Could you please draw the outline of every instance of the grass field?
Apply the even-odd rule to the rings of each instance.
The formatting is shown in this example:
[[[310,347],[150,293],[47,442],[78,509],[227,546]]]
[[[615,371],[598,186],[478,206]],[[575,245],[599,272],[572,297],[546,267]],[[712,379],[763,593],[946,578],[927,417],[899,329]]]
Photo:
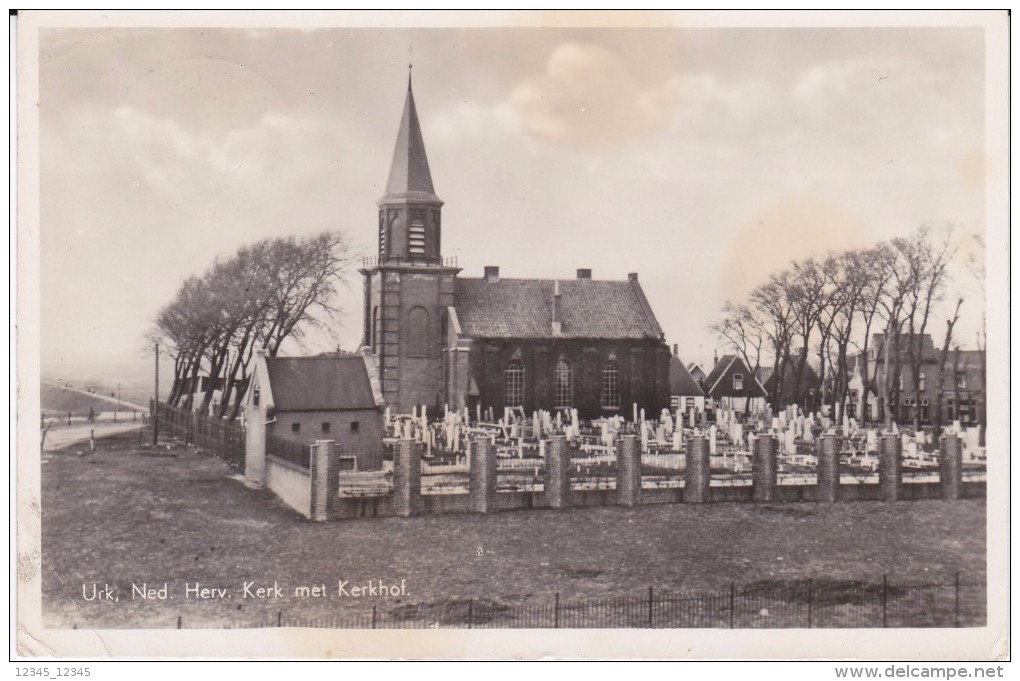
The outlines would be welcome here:
[[[492,607],[548,602],[556,592],[565,601],[595,597],[641,595],[651,586],[657,591],[696,591],[764,581],[858,580],[951,578],[957,570],[970,579],[985,577],[985,500],[845,503],[680,505],[521,511],[487,515],[456,515],[314,523],[304,520],[265,490],[252,490],[233,478],[223,461],[184,446],[139,449],[137,433],[99,441],[96,453],[78,456],[73,449],[44,454],[42,466],[43,613],[47,627],[174,627],[179,616],[187,626],[232,626],[274,620],[282,610],[290,617],[326,617],[374,605],[390,610],[432,606],[473,598]],[[340,599],[335,596],[338,579],[360,584],[379,578],[388,584],[406,580],[406,596],[371,600]],[[253,580],[253,588],[280,585],[286,598],[243,599],[243,582]],[[132,583],[157,588],[167,584],[172,600],[131,599]],[[185,599],[185,583],[229,592],[232,598]],[[294,587],[324,584],[331,597],[294,599]],[[119,602],[86,601],[93,584],[110,585]]]

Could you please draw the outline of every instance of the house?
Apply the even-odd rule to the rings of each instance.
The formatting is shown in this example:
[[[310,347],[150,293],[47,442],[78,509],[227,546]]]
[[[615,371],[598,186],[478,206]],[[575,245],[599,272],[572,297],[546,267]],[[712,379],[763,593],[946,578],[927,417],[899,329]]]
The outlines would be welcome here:
[[[705,393],[701,386],[678,356],[678,346],[674,344],[669,370],[671,409],[677,414],[688,415],[693,408],[698,415],[705,410]]]
[[[249,446],[262,444],[266,453],[274,454],[274,445],[284,442],[306,445],[331,439],[346,457],[345,468],[356,470],[379,470],[382,466],[382,446],[384,430],[384,406],[377,382],[373,380],[374,360],[362,354],[332,353],[306,357],[268,357],[261,351],[256,356],[255,366],[244,402],[244,422]],[[280,449],[293,449],[282,445]]]
[[[947,376],[944,387],[945,420],[949,422],[958,420],[965,425],[985,423],[985,358],[984,351],[965,350],[957,349],[950,351],[946,364]]]
[[[517,279],[500,277],[499,266],[485,266],[483,278],[460,277],[461,269],[441,252],[441,200],[435,192],[410,81],[384,196],[378,201],[378,254],[364,263],[364,324],[362,345],[374,359],[384,403],[401,413],[418,406],[461,408],[540,410],[576,409],[581,418],[630,413],[634,404],[653,415],[669,405],[669,353],[661,329],[635,273],[624,280],[595,280],[590,269],[578,269],[574,279]]]
[[[692,363],[687,368],[693,379],[704,389],[704,381],[706,377],[706,374],[702,368],[696,363]]]
[[[796,405],[808,413],[818,412],[821,405],[821,380],[817,372],[807,360],[804,364],[799,384],[796,377],[799,357],[796,352],[788,356],[784,364],[781,394],[777,394],[779,381],[774,367],[761,367],[755,376],[765,390],[770,402],[779,410],[791,405]]]
[[[766,407],[766,392],[742,358],[735,354],[728,354],[720,357],[704,382],[707,397],[713,409],[731,409],[739,412],[756,413],[764,411]]]
[[[909,337],[904,333],[889,345],[889,368],[894,372],[899,364],[899,373],[895,376],[893,418],[899,423],[912,423],[916,409],[921,426],[934,423],[936,402],[941,373],[941,351],[936,349],[929,333],[921,335],[918,342],[920,367],[916,388],[907,348]],[[946,362],[947,375],[943,384],[943,423],[959,420],[964,424],[974,424],[983,422],[985,380],[983,371],[984,353],[980,351],[954,349],[949,351]],[[880,333],[872,336],[867,355],[859,353],[850,359],[851,377],[848,385],[847,412],[852,418],[860,414],[865,422],[880,421],[886,396],[880,394],[885,383],[885,335]],[[865,387],[869,378],[873,381],[873,390]]]

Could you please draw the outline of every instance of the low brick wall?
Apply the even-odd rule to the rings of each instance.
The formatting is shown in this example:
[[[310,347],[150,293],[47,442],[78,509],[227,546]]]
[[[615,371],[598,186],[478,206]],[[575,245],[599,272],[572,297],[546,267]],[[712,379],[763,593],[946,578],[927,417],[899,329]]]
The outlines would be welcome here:
[[[396,515],[391,496],[353,498],[339,497],[332,519],[349,519],[373,517],[390,517]],[[487,512],[556,508],[543,492],[517,491],[513,492],[497,492],[491,501]],[[423,495],[421,515],[474,513],[471,494],[457,494]],[[617,491],[608,489],[574,490],[569,492],[569,507],[584,508],[619,506]],[[819,502],[822,490],[816,485],[776,485],[772,502]],[[710,503],[751,503],[755,501],[753,487],[749,485],[736,486],[714,486],[710,488]],[[882,501],[882,489],[878,483],[841,485],[839,489],[839,501]],[[903,483],[899,497],[899,501],[908,501],[944,498],[939,482]],[[684,502],[684,488],[642,489],[640,505],[679,504]],[[961,487],[960,498],[985,498],[986,486],[984,482],[965,482]]]
[[[307,518],[311,518],[312,479],[311,472],[307,469],[268,454],[265,458],[266,487],[279,497],[282,501]]]
[[[283,500],[307,517],[330,519],[495,512],[531,509],[548,509],[688,503],[757,503],[859,501],[903,501],[952,498],[980,498],[986,496],[985,482],[910,482],[902,477],[898,464],[890,459],[899,454],[893,442],[889,440],[885,478],[866,484],[838,484],[838,465],[829,460],[819,471],[818,484],[776,485],[775,440],[763,438],[756,449],[754,484],[736,485],[713,484],[708,467],[707,444],[703,440],[690,443],[700,454],[701,465],[686,473],[684,481],[696,484],[694,499],[686,487],[641,487],[640,465],[641,455],[635,439],[622,439],[618,450],[624,463],[617,471],[615,489],[571,489],[565,438],[554,437],[547,450],[546,491],[497,491],[495,451],[488,442],[472,443],[471,480],[468,491],[454,494],[421,494],[420,452],[416,443],[402,442],[395,459],[393,492],[388,495],[356,497],[340,496],[332,443],[318,443],[311,472],[272,456],[267,456],[267,485]],[[835,450],[835,442],[827,442],[830,456]],[[958,474],[959,468],[951,463],[945,467]]]

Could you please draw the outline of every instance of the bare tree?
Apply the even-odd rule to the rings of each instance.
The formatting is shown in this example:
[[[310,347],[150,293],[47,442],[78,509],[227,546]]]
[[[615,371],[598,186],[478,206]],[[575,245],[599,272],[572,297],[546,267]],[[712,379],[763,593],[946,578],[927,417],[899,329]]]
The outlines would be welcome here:
[[[794,264],[785,292],[793,317],[793,326],[795,335],[800,341],[797,356],[793,361],[794,394],[798,402],[805,410],[812,411],[817,410],[817,404],[804,393],[804,375],[812,336],[817,329],[826,300],[827,288],[827,278],[821,263],[813,258],[808,258]]]
[[[924,225],[908,238],[896,239],[892,242],[898,253],[903,275],[899,280],[903,295],[903,319],[906,330],[906,352],[915,399],[912,411],[914,431],[920,430],[920,410],[922,365],[925,361],[925,342],[927,327],[933,307],[941,301],[947,281],[947,268],[955,252],[952,242],[952,227],[937,229]],[[902,347],[898,347],[898,354],[902,354]]]
[[[853,250],[837,255],[826,269],[831,281],[832,292],[825,310],[829,320],[823,325],[826,329],[825,334],[835,346],[835,359],[833,368],[831,402],[833,415],[840,422],[843,418],[849,393],[850,374],[849,348],[859,321],[865,321],[864,344],[866,348],[870,320],[866,318],[867,292],[874,284],[873,278],[875,273],[871,255],[868,251]]]
[[[154,324],[175,362],[175,379],[169,402],[190,409],[200,375],[209,378],[199,411],[208,412],[216,389],[222,389],[219,416],[236,417],[247,380],[250,362],[256,348],[262,348],[275,357],[285,339],[301,337],[305,330],[336,312],[334,300],[339,286],[344,282],[351,258],[345,238],[340,232],[327,232],[308,238],[268,239],[240,249],[231,259],[215,262],[202,277],[191,277],[184,282],[173,300],[159,312]]]
[[[956,303],[953,316],[946,320],[946,331],[939,360],[939,367],[937,389],[935,397],[935,405],[933,417],[934,436],[937,440],[941,434],[943,425],[943,406],[946,375],[948,371],[948,357],[954,328],[959,318],[960,310],[963,303],[963,298],[959,298]],[[955,368],[952,375],[955,384]],[[959,348],[956,353],[959,357]]]
[[[710,327],[714,331],[739,353],[751,371],[752,380],[756,380],[760,367],[762,349],[767,337],[766,327],[767,321],[758,316],[755,309],[745,304],[737,305],[727,301],[724,306],[724,317]],[[749,415],[751,398],[749,393],[745,400],[745,415]]]
[[[985,250],[985,242],[982,234],[975,234],[971,236],[977,248],[968,255],[966,264],[973,293],[980,299],[982,313],[980,327],[977,332],[976,341],[980,365],[981,386],[977,399],[977,417],[979,429],[979,446],[984,447],[986,443],[987,395],[987,324],[985,299],[986,295],[986,272],[984,256]],[[957,396],[957,406],[960,400]]]
[[[794,316],[789,299],[785,294],[789,285],[790,273],[785,271],[771,275],[766,283],[755,288],[749,296],[749,307],[753,310],[755,318],[759,319],[762,333],[769,344],[773,361],[773,374],[776,378],[771,388],[769,398],[773,411],[778,411],[781,403],[784,387],[784,376],[790,351],[790,345],[793,335]]]
[[[856,368],[862,379],[862,403],[866,406],[869,395],[874,395],[878,401],[878,411],[870,417],[885,420],[886,385],[879,380],[882,375],[879,369],[881,365],[877,356],[878,348],[872,345],[873,341],[872,333],[883,318],[883,313],[886,309],[887,293],[892,282],[895,269],[895,255],[889,245],[883,243],[871,249],[864,251],[857,260],[857,264],[863,268],[864,275],[860,295],[861,339],[857,346],[859,353]]]

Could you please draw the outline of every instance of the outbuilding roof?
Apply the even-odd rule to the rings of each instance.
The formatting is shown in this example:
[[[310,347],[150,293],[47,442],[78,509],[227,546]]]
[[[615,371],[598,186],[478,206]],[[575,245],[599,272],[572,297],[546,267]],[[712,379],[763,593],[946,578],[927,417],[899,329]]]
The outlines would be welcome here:
[[[376,408],[376,403],[364,359],[361,355],[332,354],[312,357],[266,357],[266,363],[275,409],[279,411],[319,411]]]

